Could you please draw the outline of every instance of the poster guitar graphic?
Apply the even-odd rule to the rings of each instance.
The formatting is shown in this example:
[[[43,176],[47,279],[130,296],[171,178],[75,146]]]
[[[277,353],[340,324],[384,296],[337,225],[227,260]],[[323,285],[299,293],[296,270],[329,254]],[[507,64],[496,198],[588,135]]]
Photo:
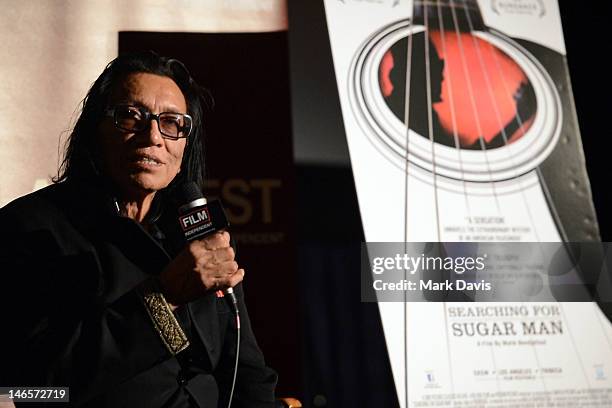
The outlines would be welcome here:
[[[471,0],[383,1],[324,0],[337,83],[365,237],[368,242],[488,241],[549,242],[598,240],[599,235],[593,209],[568,76],[558,6],[555,0],[479,1]],[[451,400],[464,406],[513,404],[519,406],[526,401],[588,401],[599,407],[612,404],[612,327],[594,303],[382,303],[378,304],[400,406],[435,406]],[[500,332],[502,322],[514,322],[521,330]]]

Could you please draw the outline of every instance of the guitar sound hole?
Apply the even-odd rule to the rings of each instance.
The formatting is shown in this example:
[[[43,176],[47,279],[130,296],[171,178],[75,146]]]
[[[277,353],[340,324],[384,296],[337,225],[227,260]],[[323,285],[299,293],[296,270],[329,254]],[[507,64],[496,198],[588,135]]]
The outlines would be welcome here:
[[[405,123],[405,116],[408,111],[410,128],[424,137],[446,146],[477,150],[498,148],[519,140],[529,129],[533,123],[538,108],[533,87],[522,68],[505,53],[488,42],[470,33],[462,32],[430,30],[428,36],[423,32],[413,34],[411,43],[410,88],[406,89],[409,37],[405,37],[394,43],[385,53],[378,68],[380,90],[388,107],[399,120]],[[426,77],[426,38],[429,46],[429,65],[430,81]],[[431,113],[431,136],[429,129],[428,108]],[[410,95],[408,108],[404,105],[408,93]]]

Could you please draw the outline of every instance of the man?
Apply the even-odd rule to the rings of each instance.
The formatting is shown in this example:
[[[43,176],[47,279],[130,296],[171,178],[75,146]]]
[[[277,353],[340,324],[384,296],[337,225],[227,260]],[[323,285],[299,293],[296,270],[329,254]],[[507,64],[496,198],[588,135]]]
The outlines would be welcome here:
[[[176,218],[178,204],[173,193],[188,180],[201,186],[203,174],[202,117],[208,98],[179,61],[145,53],[121,56],[111,62],[90,89],[69,141],[56,184],[19,199],[0,210],[0,227],[12,241],[0,251],[0,271],[3,283],[2,320],[6,330],[1,351],[0,386],[69,386],[71,405],[94,407],[142,406],[151,407],[205,407],[226,406],[231,397],[237,347],[236,336],[237,320],[225,298],[218,296],[218,290],[235,286],[241,322],[240,351],[232,406],[266,407],[274,405],[275,372],[266,367],[250,326],[241,286],[245,271],[237,266],[227,231],[185,245]]]

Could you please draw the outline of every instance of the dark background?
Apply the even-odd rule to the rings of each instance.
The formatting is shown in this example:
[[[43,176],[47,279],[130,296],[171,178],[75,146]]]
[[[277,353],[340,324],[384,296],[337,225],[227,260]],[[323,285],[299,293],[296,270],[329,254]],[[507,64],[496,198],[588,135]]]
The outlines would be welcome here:
[[[609,2],[590,2],[563,0],[560,4],[569,69],[586,160],[586,164],[591,184],[593,198],[599,222],[602,241],[612,241],[612,215],[608,212],[612,206],[612,192],[609,187],[610,165],[610,157],[608,149],[612,135],[612,128],[608,122],[612,112],[612,87],[609,80],[611,68],[606,55],[611,49],[612,34],[610,27],[612,20],[612,10]]]

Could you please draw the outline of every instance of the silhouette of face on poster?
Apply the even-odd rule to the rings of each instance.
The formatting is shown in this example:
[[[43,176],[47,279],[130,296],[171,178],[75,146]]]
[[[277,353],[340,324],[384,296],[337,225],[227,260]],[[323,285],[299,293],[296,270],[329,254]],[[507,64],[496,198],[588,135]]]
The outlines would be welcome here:
[[[532,125],[537,108],[534,90],[526,75],[519,65],[506,54],[488,42],[470,33],[430,30],[427,36],[423,31],[404,38],[392,45],[382,58],[379,68],[379,87],[388,107],[398,119],[405,123],[407,115],[410,128],[427,139],[446,146],[477,150],[488,150],[504,146],[521,138]],[[411,85],[406,88],[407,79]]]

